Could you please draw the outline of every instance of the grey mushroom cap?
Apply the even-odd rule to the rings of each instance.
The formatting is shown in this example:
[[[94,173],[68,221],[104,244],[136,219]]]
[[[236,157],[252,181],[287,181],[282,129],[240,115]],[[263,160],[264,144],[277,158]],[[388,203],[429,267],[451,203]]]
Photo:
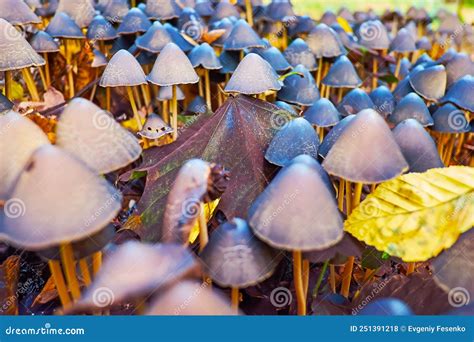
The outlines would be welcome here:
[[[122,49],[113,55],[112,59],[108,63],[101,77],[99,85],[103,87],[136,86],[136,85],[147,84],[146,77],[142,68],[133,55],[126,50]]]
[[[278,99],[287,102],[303,106],[310,106],[312,103],[320,98],[319,90],[311,73],[301,65],[299,65],[292,70],[300,74],[287,76],[283,82],[283,86],[277,95]]]
[[[392,179],[400,175],[408,169],[408,165],[385,120],[374,110],[370,109],[366,109],[357,114],[347,127],[343,131],[327,154],[325,159],[322,165],[329,174],[354,182],[370,184],[378,183]]]
[[[17,29],[5,20],[0,18],[0,72],[3,71],[16,70],[34,66],[41,66],[45,64],[44,60],[30,45]]]
[[[327,57],[325,58],[335,57],[348,53],[344,47],[337,33],[331,28],[325,24],[319,24],[311,31],[306,41],[309,47],[315,56],[316,58],[320,58]]]
[[[197,0],[195,6],[195,10],[200,16],[205,17],[209,17],[213,15],[214,11],[214,9],[211,1],[209,0]]]
[[[459,53],[454,56],[446,65],[447,79],[447,83],[448,87],[461,78],[466,75],[474,76],[474,63],[467,54],[463,53]]]
[[[359,77],[353,65],[345,55],[341,55],[343,56],[338,57],[334,64],[332,64],[326,76],[322,81],[322,83],[328,86],[342,88],[353,88],[357,87],[362,84],[362,80]]]
[[[215,282],[221,286],[226,287],[231,287],[244,288],[258,284],[268,278],[272,275],[282,256],[281,252],[272,248],[265,244],[255,237],[248,224],[245,220],[239,218],[235,218],[222,224],[212,233],[208,243],[200,255],[204,265],[204,272]]]
[[[404,97],[411,93],[415,92],[411,85],[409,80],[410,76],[408,74],[406,77],[399,82],[393,92],[394,97],[397,101],[401,101]]]
[[[129,9],[129,0],[104,0],[106,1],[101,1],[97,4],[97,8],[105,18],[112,21],[114,18],[114,21],[121,22],[123,18],[127,13]]]
[[[400,147],[401,151],[409,166],[409,172],[424,172],[432,168],[436,168],[445,167],[440,157],[435,143],[431,136],[417,120],[413,119],[408,119],[399,123],[393,130],[393,136]]]
[[[368,94],[364,91],[358,88],[355,88],[345,95],[342,100],[337,107],[338,111],[344,116],[352,114],[356,114],[365,109],[374,109],[375,106]]]
[[[145,34],[137,38],[135,43],[137,47],[143,50],[156,54],[160,53],[167,44],[172,42],[172,38],[164,26],[157,20],[146,32]]]
[[[48,53],[57,52],[61,49],[59,49],[59,44],[47,33],[43,31],[38,31],[38,32],[34,34],[30,41],[31,46],[36,52],[41,53]]]
[[[23,0],[2,0],[0,5],[1,9],[0,18],[4,19],[13,25],[17,25],[36,24],[41,23],[41,19],[37,16]]]
[[[374,104],[374,109],[386,118],[393,113],[396,105],[396,100],[389,88],[385,86],[380,86],[373,90],[369,95],[371,99]]]
[[[288,62],[280,51],[280,50],[272,46],[268,48],[258,48],[252,49],[252,52],[256,53],[266,60],[273,68],[276,72],[285,72],[291,69],[292,67]]]
[[[45,32],[55,38],[76,39],[86,39],[81,29],[71,17],[67,14],[63,12],[56,12],[56,13],[49,23],[45,30]]]
[[[474,94],[474,76],[466,75],[461,78],[454,83],[448,90],[446,94],[440,101],[441,103],[450,102],[467,111],[474,112],[474,96],[471,95]]]
[[[410,72],[410,69],[412,65],[408,58],[407,58],[403,57],[400,63],[399,78],[403,80]],[[392,73],[395,73],[396,66],[395,64],[391,64],[389,68]]]
[[[440,107],[434,112],[432,117],[434,122],[433,130],[435,131],[447,133],[463,133],[471,131],[471,125],[467,119],[465,114],[462,110],[450,103],[446,103]]]
[[[278,107],[286,112],[291,116],[297,117],[298,116],[298,112],[296,110],[294,106],[286,102],[282,101],[275,101],[274,104]]]
[[[244,19],[239,19],[234,25],[229,35],[224,43],[224,50],[241,50],[251,48],[263,48],[264,46],[261,39],[258,35],[248,23]]]
[[[151,71],[147,78],[148,81],[159,86],[165,86],[183,84],[193,84],[199,82],[199,77],[196,73],[191,63],[188,58],[180,48],[175,43],[168,43],[159,54]]]
[[[236,6],[235,6],[228,1],[219,1],[210,20],[211,23],[227,18],[235,17],[236,18],[240,18],[240,14]]]
[[[96,15],[90,24],[87,31],[87,35],[86,35],[89,40],[98,41],[107,41],[117,39],[118,35],[113,25],[108,21],[101,15]]]
[[[141,32],[146,32],[152,25],[152,24],[145,14],[140,9],[136,8],[131,8],[123,18],[121,23],[116,32],[121,35],[128,34],[133,34]]]
[[[316,158],[318,155],[319,139],[310,123],[303,118],[296,118],[287,123],[276,133],[267,150],[264,158],[271,163],[280,166],[287,166],[297,155],[306,154]]]
[[[416,49],[421,50],[428,51],[432,49],[432,45],[431,42],[428,37],[424,36],[417,41],[416,42]]]
[[[185,114],[188,115],[194,115],[205,114],[209,112],[206,102],[204,98],[200,96],[196,96],[191,102],[186,109]]]
[[[355,115],[348,115],[332,128],[329,132],[324,138],[320,145],[318,154],[324,158],[325,158],[327,154],[337,140],[350,122],[355,118]]]
[[[160,101],[170,100],[173,98],[172,93],[172,86],[161,86],[159,90],[156,98]],[[177,100],[184,100],[185,96],[183,92],[179,86],[177,86],[176,89],[176,96]]]
[[[291,66],[295,67],[300,64],[310,71],[314,71],[318,69],[318,66],[315,57],[306,42],[302,38],[297,38],[287,47],[283,53],[284,56]]]
[[[337,109],[331,101],[325,98],[321,98],[313,103],[312,106],[308,107],[303,113],[304,117],[307,121],[313,125],[320,127],[330,127],[335,125],[341,120],[341,116]]]
[[[447,79],[447,74],[444,66],[438,65],[423,69],[411,75],[409,80],[412,87],[418,94],[429,101],[436,101],[440,99],[444,94],[446,89]]]
[[[232,75],[225,88],[225,92],[234,92],[249,95],[263,93],[270,90],[281,90],[281,85],[278,80],[278,76],[275,71],[268,62],[258,55],[253,53],[250,53],[244,57]]]
[[[335,188],[327,172],[315,158],[309,155],[305,154],[302,154],[292,159],[291,163],[302,163],[312,168],[318,173],[325,184],[330,193],[333,194],[334,198],[336,197],[336,193]]]
[[[249,210],[249,223],[256,236],[273,247],[286,250],[298,250],[305,251],[325,249],[337,243],[343,237],[343,223],[333,195],[327,188],[319,173],[312,167],[298,161],[289,165],[281,170],[261,194],[256,199]]]
[[[239,64],[239,57],[238,52],[230,51],[224,51],[219,55],[219,59],[223,68],[219,69],[219,73],[224,74],[226,74],[233,73]]]
[[[162,120],[160,116],[154,113],[148,114],[148,116],[146,121],[143,126],[142,130],[138,132],[140,136],[151,140],[158,139],[164,136],[173,132],[173,129],[169,126]]]
[[[62,113],[58,121],[56,131],[56,144],[87,164],[90,168],[100,174],[105,174],[128,165],[140,157],[142,150],[136,138],[119,124],[115,120],[110,114],[103,110],[93,103],[83,98],[76,98],[71,101]]]
[[[219,47],[223,47],[223,46],[230,34],[234,25],[234,24],[230,19],[226,17],[213,24],[213,29],[218,29],[223,30],[225,31],[222,36],[220,36],[217,40],[212,43],[213,46]],[[224,50],[223,53],[225,52]]]
[[[398,31],[398,32],[396,36],[392,41],[390,44],[389,50],[396,52],[403,53],[408,52],[412,52],[416,50],[416,44],[413,38],[407,29],[403,28]]]
[[[92,69],[93,68],[97,68],[106,66],[108,63],[107,57],[99,50],[95,49],[93,50],[94,58],[91,64]]]
[[[180,7],[175,0],[147,0],[146,5],[146,13],[150,19],[159,20],[169,20],[174,18],[178,18],[181,12],[181,8]]]
[[[92,171],[83,163],[59,148],[51,145],[43,145],[35,151],[26,164],[25,168],[19,177],[10,199],[24,208],[23,215],[6,215],[0,236],[5,240],[16,246],[29,250],[38,250],[58,245],[66,242],[79,240],[96,233],[103,229],[117,214],[121,207],[121,194],[112,186]],[[48,189],[48,196],[44,196],[44,189]]]
[[[387,30],[384,25],[380,20],[369,20],[362,23],[359,27],[357,34],[359,38],[361,44],[368,48],[379,50],[388,49],[390,44],[389,36]]]
[[[207,43],[203,43],[203,44],[195,46],[191,51],[188,56],[194,68],[199,67],[203,67],[204,69],[213,70],[221,69],[222,65],[219,58],[216,54],[213,48]]]
[[[433,60],[427,53],[423,53],[415,62],[413,65],[415,67],[420,65],[424,66],[431,65],[435,62]]]
[[[96,14],[93,4],[90,0],[76,0],[72,1],[68,0],[60,0],[58,7],[56,11],[59,12],[63,12],[69,15],[79,27],[84,28],[88,27],[91,22]]]
[[[174,44],[176,44],[182,51],[187,52],[191,50],[195,46],[190,43],[190,42],[186,40],[180,32],[173,26],[168,23],[166,23],[163,25],[170,35]]]
[[[413,118],[417,120],[424,126],[429,126],[433,125],[433,120],[427,107],[424,101],[415,93],[409,93],[399,102],[394,111],[388,118],[391,123],[397,124],[406,119]]]

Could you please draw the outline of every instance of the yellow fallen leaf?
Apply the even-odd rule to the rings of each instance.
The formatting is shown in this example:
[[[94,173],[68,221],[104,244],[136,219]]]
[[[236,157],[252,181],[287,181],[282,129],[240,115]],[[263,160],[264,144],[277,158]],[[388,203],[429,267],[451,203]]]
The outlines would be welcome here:
[[[462,166],[454,166],[447,168],[432,169],[424,173],[413,173],[407,174],[381,184],[355,209],[345,223],[344,229],[360,240],[372,246],[393,256],[399,257],[407,262],[424,261],[437,255],[443,250],[452,246],[460,236],[474,225],[474,168]]]
[[[350,25],[347,20],[342,17],[338,16],[337,19],[337,21],[339,24],[343,29],[346,33],[353,33],[353,31]]]
[[[215,200],[211,202],[207,203],[204,204],[205,213],[206,221],[207,222],[208,222],[212,216],[215,210],[219,203],[220,198]],[[199,220],[196,220],[196,222],[191,231],[189,236],[189,240],[190,244],[194,243],[197,238],[199,235]]]

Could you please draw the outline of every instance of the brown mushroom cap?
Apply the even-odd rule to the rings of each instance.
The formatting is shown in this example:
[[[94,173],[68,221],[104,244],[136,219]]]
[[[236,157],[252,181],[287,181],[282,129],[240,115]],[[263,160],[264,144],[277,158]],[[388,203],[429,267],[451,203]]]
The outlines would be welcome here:
[[[109,114],[91,102],[82,98],[77,98],[72,100],[63,112],[58,121],[56,131],[56,144],[78,158],[82,160],[92,169],[98,173],[103,174],[119,169],[135,161],[140,155],[142,151],[138,141],[131,133],[126,130]]]
[[[99,84],[103,87],[135,86],[147,83],[145,74],[142,68],[134,56],[126,50],[123,49],[115,53],[107,65],[103,73]]]
[[[212,234],[208,243],[200,256],[204,264],[205,274],[209,275],[213,280],[221,286],[243,288],[250,286],[255,285],[271,276],[280,259],[281,253],[273,249],[262,242],[255,237],[246,221],[239,218],[235,218],[218,227]]]
[[[37,148],[45,144],[49,144],[48,138],[39,127],[30,120],[13,111],[10,111],[5,114],[0,116],[0,154],[1,158],[0,167],[0,200],[6,200],[9,194],[13,189],[15,182],[22,171],[29,158]]]
[[[0,19],[0,72],[3,71],[16,70],[34,66],[40,66],[45,64],[44,60],[30,45],[17,29],[4,19]]]
[[[5,205],[5,211],[6,215],[0,236],[14,245],[30,250],[39,250],[71,241],[80,240],[101,230],[115,217],[121,207],[121,194],[102,178],[93,173],[85,164],[55,146],[49,145],[43,145],[36,150],[26,164],[25,168],[19,177],[15,187]],[[8,202],[20,207],[21,211],[8,215]]]

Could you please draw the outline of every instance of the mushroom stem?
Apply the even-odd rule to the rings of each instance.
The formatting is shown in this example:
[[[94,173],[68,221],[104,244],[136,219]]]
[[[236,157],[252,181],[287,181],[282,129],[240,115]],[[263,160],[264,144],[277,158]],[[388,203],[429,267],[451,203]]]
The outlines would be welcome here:
[[[133,95],[134,93],[134,98],[136,99],[137,109],[141,109],[143,107],[140,95],[137,88],[136,87],[132,87]]]
[[[449,164],[450,164],[453,151],[455,142],[457,137],[457,134],[454,134],[449,138],[449,142],[446,150],[444,159],[446,167],[447,166],[449,166]]]
[[[177,121],[178,123],[177,117],[178,113],[177,98],[177,94],[176,85],[172,85],[172,124],[173,132],[172,137],[174,142],[177,139],[178,135],[178,126]]]
[[[459,138],[455,153],[454,155],[457,156],[460,154],[463,146],[466,135],[466,133],[462,133],[461,135],[460,133],[460,138]]]
[[[135,101],[133,91],[131,87],[129,86],[126,87],[126,88],[131,106],[132,108],[133,114],[137,124],[138,130],[141,130],[142,128],[142,124],[138,111]]]
[[[309,285],[309,281],[310,265],[309,260],[305,259],[303,259],[302,264],[303,281],[303,285],[305,297],[306,299],[307,297]]]
[[[341,295],[347,298],[348,298],[349,294],[350,287],[351,281],[354,262],[355,258],[354,256],[349,256],[344,268],[341,290]]]
[[[136,0],[131,0],[131,8],[137,7],[136,6]]]
[[[61,259],[65,272],[67,283],[73,299],[78,300],[81,295],[79,284],[77,279],[75,262],[72,247],[70,243],[66,243],[61,245],[60,250]]]
[[[317,68],[316,82],[319,89],[321,84],[321,79],[323,64],[323,59],[322,57],[318,59],[318,70]]]
[[[325,134],[325,132],[324,127],[319,127],[319,136],[320,142],[322,142],[324,138]]]
[[[212,111],[211,93],[210,82],[209,70],[208,69],[204,69],[205,81],[205,87],[206,103],[207,105],[209,110]]]
[[[109,113],[111,110],[111,91],[110,87],[106,87],[105,92],[106,90],[106,109]]]
[[[67,66],[67,72],[69,88],[69,97],[72,98],[75,96],[74,82],[72,65],[71,64],[72,60],[71,62],[72,57],[70,51],[69,45],[70,43],[68,39],[65,39],[64,42],[65,53]]]
[[[246,14],[246,18],[248,23],[252,28],[253,24],[253,12],[251,0],[245,0]]]
[[[378,71],[378,61],[376,57],[374,57],[373,62],[373,71],[372,86],[372,90],[376,89],[378,80],[378,75],[377,77]]]
[[[207,223],[205,215],[205,210],[204,203],[200,202],[199,221],[199,235],[200,243],[199,250],[201,251],[204,249],[207,244],[209,240],[208,233]]]
[[[345,181],[345,187],[346,205],[346,212],[347,216],[349,216],[351,212],[351,203],[352,191],[351,182],[349,181]]]
[[[162,116],[164,121],[168,124],[170,124],[170,119],[169,115],[168,106],[169,101],[168,100],[164,100],[162,104]]]
[[[304,289],[303,285],[302,274],[302,255],[301,251],[293,251],[293,270],[294,284],[296,293],[297,301],[297,307],[298,315],[302,316],[306,315],[306,302]]]
[[[91,283],[91,277],[88,265],[87,260],[88,259],[84,258],[79,261],[79,265],[82,277],[86,286],[89,286]]]
[[[338,104],[341,103],[343,96],[343,88],[341,87],[342,88],[338,88],[337,102]]]
[[[102,253],[100,250],[92,255],[92,270],[94,275],[96,275],[99,271],[101,267],[102,263]]]
[[[354,191],[354,195],[351,204],[351,211],[355,209],[360,203],[361,196],[362,192],[362,188],[363,184],[359,182],[358,182],[356,183],[355,184]]]
[[[144,101],[145,109],[146,107],[146,111],[148,114],[148,108],[150,104],[151,103],[149,90],[148,85],[144,84],[142,84],[141,87],[142,92]]]
[[[338,195],[338,207],[340,211],[343,211],[344,207],[344,197],[345,181],[342,179],[339,180]]]
[[[335,265],[331,264],[329,265],[330,271],[330,273],[329,282],[332,293],[336,293],[336,286],[335,269]]]
[[[29,68],[25,68],[21,70],[21,71],[29,92],[33,101],[39,102],[40,100],[39,94],[34,80]]]
[[[288,36],[286,27],[285,23],[282,23],[282,29],[281,27],[282,33],[282,50],[286,50],[286,49],[288,45]]]
[[[46,80],[45,74],[42,68],[40,66],[38,69],[42,83],[44,91],[46,92],[48,88],[48,86]]]
[[[232,287],[231,292],[231,301],[232,309],[237,313],[238,313],[239,303],[239,296],[240,296],[239,292],[239,288]]]
[[[67,288],[63,275],[60,263],[56,260],[49,260],[48,263],[55,285],[57,291],[63,308],[67,308],[71,306],[71,300]]]
[[[258,96],[260,100],[265,101],[266,101],[266,97],[265,93],[260,93],[262,94],[258,94],[260,95]]]
[[[415,266],[416,266],[415,262],[409,262],[411,263],[407,263],[407,268],[406,275],[408,275],[414,272],[415,270]]]
[[[244,57],[244,51],[242,48],[239,52],[239,59],[241,62]]]
[[[12,98],[12,91],[13,75],[12,71],[8,71],[8,70],[4,72],[5,84],[5,95],[10,101]]]
[[[204,97],[205,96],[204,93],[203,85],[203,81],[201,77],[201,75],[200,75],[199,76],[198,89],[198,93],[200,97]],[[200,71],[199,73],[200,74]]]
[[[331,88],[332,87],[328,86],[326,88],[326,95],[325,97],[329,99],[330,99],[330,92]]]

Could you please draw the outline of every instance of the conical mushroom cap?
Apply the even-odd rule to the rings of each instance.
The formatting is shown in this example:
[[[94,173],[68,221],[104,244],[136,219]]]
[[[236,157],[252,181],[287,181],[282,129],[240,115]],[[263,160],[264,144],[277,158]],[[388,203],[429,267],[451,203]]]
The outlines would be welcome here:
[[[313,128],[309,122],[302,118],[297,118],[287,123],[276,133],[267,150],[264,158],[271,163],[280,166],[286,166],[297,156],[303,154],[307,154],[317,159],[318,154],[319,140]]]
[[[169,20],[174,18],[178,18],[181,12],[181,8],[180,7],[175,0],[147,0],[146,5],[146,13],[150,19],[157,20]]]
[[[223,46],[230,34],[234,25],[232,21],[228,18],[226,17],[213,24],[213,28],[216,29],[224,30],[224,31],[223,35],[218,38],[218,39],[211,44],[214,46],[219,47],[223,47]],[[225,51],[221,52],[225,54]]]
[[[450,103],[447,103],[437,109],[433,116],[432,116],[434,123],[433,129],[434,131],[450,133],[462,133],[471,131],[471,126],[466,117],[465,113],[460,109]]]
[[[224,50],[241,50],[251,48],[263,48],[264,46],[259,36],[247,22],[243,19],[239,19],[234,25],[232,30],[230,34],[226,40],[224,44]]]
[[[446,65],[447,79],[447,85],[449,86],[455,82],[459,79],[466,75],[474,76],[474,63],[467,54],[463,53],[459,53],[454,56]]]
[[[62,113],[58,121],[56,131],[56,144],[73,155],[82,160],[93,170],[101,174],[105,174],[125,166],[137,159],[141,153],[141,148],[137,140],[133,135],[123,128],[107,113],[91,102],[82,98],[78,98],[72,100]]]
[[[107,57],[99,50],[95,49],[93,50],[94,58],[91,64],[92,69],[93,68],[97,68],[106,66],[108,63]]]
[[[429,126],[433,124],[433,120],[427,107],[424,101],[415,93],[409,93],[399,102],[394,111],[392,115],[389,116],[389,121],[393,123],[397,124],[404,120],[409,118],[413,118],[417,120],[424,126]]]
[[[291,2],[287,0],[272,0],[267,6],[265,10],[265,17],[272,21],[278,21],[283,22],[287,18],[291,18],[295,16],[292,6]]]
[[[432,49],[432,45],[430,40],[428,37],[424,36],[417,41],[416,42],[416,49],[419,50],[425,51],[429,51]]]
[[[443,163],[441,160],[435,143],[429,134],[417,120],[413,119],[407,119],[398,124],[392,131],[396,142],[398,143],[404,157],[409,165],[409,172],[424,172],[432,168],[437,168],[444,167]]]
[[[197,46],[192,49],[188,56],[194,68],[198,67],[202,67],[205,69],[212,70],[221,69],[222,65],[213,48],[207,43],[202,44]]]
[[[80,39],[84,39],[85,37],[81,29],[71,17],[67,14],[63,12],[56,12],[56,13],[49,23],[45,30],[45,32],[55,38]]]
[[[173,129],[166,124],[161,118],[160,116],[154,113],[149,114],[145,123],[142,130],[137,133],[144,138],[151,139],[158,139],[165,135],[173,132]]]
[[[388,126],[382,117],[374,110],[370,109],[366,109],[357,114],[355,117],[345,129],[329,151],[323,163],[323,166],[329,174],[354,182],[367,183],[379,183],[397,177],[408,169],[408,165]]]
[[[341,119],[340,113],[337,110],[331,101],[325,98],[321,98],[315,102],[309,107],[304,111],[304,118],[310,123],[319,127],[328,127],[336,125]]]
[[[422,65],[420,66],[423,66],[432,65],[434,62],[432,58],[426,53],[423,53],[415,62],[413,65],[414,67]]]
[[[263,192],[257,198],[249,210],[249,223],[257,237],[274,247],[287,250],[299,250],[304,251],[324,249],[337,243],[343,237],[342,221],[335,200],[318,173],[314,168],[303,163],[292,163],[281,170]],[[304,207],[308,210],[300,210]]]
[[[327,58],[336,57],[347,53],[347,51],[344,47],[337,33],[331,28],[325,24],[319,24],[311,31],[307,39],[307,43],[316,58],[320,58],[325,57]]]
[[[319,175],[325,184],[330,193],[335,197],[336,197],[335,187],[334,186],[328,174],[320,164],[315,158],[306,154],[301,154],[293,159],[290,163],[302,163],[314,169]]]
[[[278,80],[278,76],[270,64],[257,54],[251,53],[243,58],[227,84],[225,88],[225,92],[234,92],[249,95],[263,93],[270,90],[280,90],[281,86]]]
[[[13,103],[1,93],[0,94],[0,114],[5,111],[9,110],[13,108]]]
[[[283,72],[287,71],[292,68],[291,66],[280,51],[280,50],[272,46],[268,48],[260,48],[252,49],[252,52],[256,53],[259,55],[269,63],[275,71],[279,72]]]
[[[182,316],[203,316],[207,315],[216,316],[232,316],[237,314],[231,307],[229,300],[224,296],[214,289],[207,283],[186,280],[177,283],[169,289],[162,293],[158,297],[154,302],[150,304],[150,308],[145,313],[145,315],[158,316],[156,315],[173,316],[177,315]]]
[[[341,102],[337,107],[338,111],[344,116],[352,114],[356,114],[365,109],[374,109],[375,106],[368,94],[364,91],[358,88],[355,88],[345,95]]]
[[[145,34],[137,38],[135,43],[137,47],[141,49],[155,54],[160,53],[167,44],[172,42],[172,38],[167,31],[157,20],[148,30]]]
[[[112,24],[105,19],[102,15],[96,15],[90,24],[87,31],[87,39],[95,41],[105,41],[117,39],[118,35],[115,29]]]
[[[220,55],[219,57],[222,67],[219,71],[222,75],[223,74],[233,73],[236,69],[239,64],[239,58],[238,53],[231,51],[223,51]]]
[[[274,104],[285,111],[289,113],[290,116],[298,117],[298,114],[294,106],[286,102],[282,101],[275,101]]]
[[[127,51],[123,49],[114,54],[112,58],[107,65],[101,77],[99,85],[104,87],[134,86],[147,83],[145,74],[142,68],[134,56]]]
[[[413,38],[406,28],[401,28],[398,32],[395,38],[394,38],[390,44],[389,50],[396,52],[402,53],[407,52],[412,52],[416,50],[417,49]]]
[[[296,16],[297,20],[297,22],[294,26],[290,26],[289,28],[289,32],[291,36],[295,36],[299,34],[306,34],[310,32],[311,30],[315,28],[316,24],[314,20],[309,16],[305,15],[301,16]],[[304,64],[302,63],[297,63],[300,64]]]
[[[474,76],[466,75],[455,82],[449,89],[446,95],[440,100],[442,103],[447,102],[453,103],[459,107],[471,112],[474,112],[474,96],[471,95],[474,94]]]
[[[400,101],[406,96],[411,93],[414,93],[414,90],[411,85],[409,81],[410,75],[407,75],[406,77],[399,82],[398,83],[394,91],[393,92],[394,98],[395,96],[396,101]]]
[[[121,35],[127,34],[133,34],[141,32],[145,32],[150,29],[152,25],[150,21],[145,14],[140,9],[136,8],[131,8],[124,17],[120,25],[117,30],[117,33]]]
[[[45,64],[45,61],[43,60],[23,37],[18,30],[5,20],[0,18],[0,72],[4,71],[21,69],[33,66],[40,66]]]
[[[368,20],[361,24],[358,31],[358,35],[360,40],[360,44],[368,48],[377,50],[388,49],[390,44],[390,40],[386,29],[382,22],[378,20]]]
[[[194,46],[184,38],[182,34],[174,27],[168,23],[166,23],[163,25],[171,37],[172,38],[172,42],[178,46],[183,52],[186,52],[191,51]]]
[[[211,23],[218,21],[225,18],[235,17],[236,18],[240,18],[240,14],[237,8],[227,0],[223,0],[225,1],[219,1],[219,2],[215,8],[213,15],[210,20]]]
[[[348,125],[356,116],[352,114],[345,117],[339,123],[334,126],[324,138],[320,145],[318,153],[324,158],[328,155],[327,154],[332,147],[345,129]]]
[[[59,46],[57,42],[47,33],[43,31],[39,31],[31,38],[30,43],[31,46],[36,52],[41,53],[47,53],[58,52],[59,50]]]
[[[172,98],[172,86],[161,86],[159,90],[157,95],[157,99],[161,101],[167,100],[171,100]],[[185,96],[183,92],[179,86],[177,86],[176,89],[176,96],[177,100],[184,100]]]
[[[166,286],[190,277],[194,278],[199,276],[200,268],[194,256],[186,249],[181,246],[173,244],[146,244],[134,241],[129,241],[117,247],[103,263],[93,282],[86,290],[73,310],[104,308],[119,304],[125,301],[151,295],[154,292]],[[103,294],[103,300],[99,300]]]
[[[353,88],[357,87],[362,84],[362,80],[359,77],[353,65],[347,57],[343,55],[338,58],[334,64],[332,64],[326,76],[322,81],[322,83],[328,86],[334,87],[347,88]]]
[[[282,89],[277,94],[278,99],[291,103],[303,106],[310,106],[312,103],[320,98],[320,94],[315,81],[310,72],[301,65],[299,65],[292,70],[301,74],[304,76],[298,75],[292,75],[285,78]]]
[[[391,91],[385,86],[380,86],[373,90],[369,95],[374,104],[374,109],[386,118],[393,113],[394,109],[395,109],[396,103],[395,99]]]
[[[208,243],[200,256],[204,265],[204,272],[215,282],[221,286],[226,287],[233,287],[244,288],[255,285],[270,277],[274,270],[280,260],[280,252],[271,248],[256,238],[245,220],[239,218],[235,218],[218,227],[212,234]]]
[[[110,21],[114,21],[121,22],[123,18],[129,10],[129,0],[101,0],[97,5],[97,9],[101,11],[102,15]]]
[[[91,0],[76,0],[72,1],[68,0],[60,0],[57,10],[57,12],[63,12],[69,15],[75,22],[79,27],[83,28],[87,27],[91,22],[96,14],[96,13]]]
[[[318,67],[315,57],[311,51],[311,50],[304,40],[300,38],[297,38],[291,43],[283,53],[285,58],[289,62],[291,66],[295,67],[300,64],[310,71],[315,71]]]
[[[0,170],[0,200],[6,200],[14,185],[17,178],[20,174],[33,152],[39,147],[45,144],[49,144],[49,140],[42,130],[30,120],[13,111],[10,111],[5,114],[0,116],[0,153],[1,157]]]
[[[409,80],[411,85],[416,92],[423,97],[429,101],[436,101],[441,98],[444,94],[446,89],[447,78],[447,74],[444,66],[438,65],[421,70],[410,76]]]
[[[4,19],[13,25],[23,25],[35,23],[41,23],[41,19],[36,15],[24,1],[20,0],[0,0],[0,6],[1,10],[0,17]]]
[[[4,239],[15,245],[30,250],[37,250],[58,245],[65,242],[79,240],[98,232],[102,229],[114,218],[121,208],[121,194],[103,179],[95,174],[83,163],[57,147],[50,145],[43,145],[35,151],[27,163],[10,197],[10,201],[17,203],[22,208],[21,212],[14,215],[6,215],[2,234]],[[47,189],[46,196],[43,190]]]
[[[403,81],[408,74],[409,74],[411,66],[411,62],[406,58],[402,58],[401,62],[400,63],[399,78]],[[389,67],[390,71],[394,74],[395,73],[396,65],[395,64],[391,64]]]
[[[188,58],[180,48],[175,43],[168,43],[158,56],[151,72],[147,77],[147,80],[152,83],[161,86],[165,86],[181,84],[191,84],[199,82],[199,77],[196,73],[191,63]]]
[[[214,9],[211,1],[209,0],[197,0],[195,6],[195,10],[200,16],[205,17],[209,17],[213,15],[214,11]]]

